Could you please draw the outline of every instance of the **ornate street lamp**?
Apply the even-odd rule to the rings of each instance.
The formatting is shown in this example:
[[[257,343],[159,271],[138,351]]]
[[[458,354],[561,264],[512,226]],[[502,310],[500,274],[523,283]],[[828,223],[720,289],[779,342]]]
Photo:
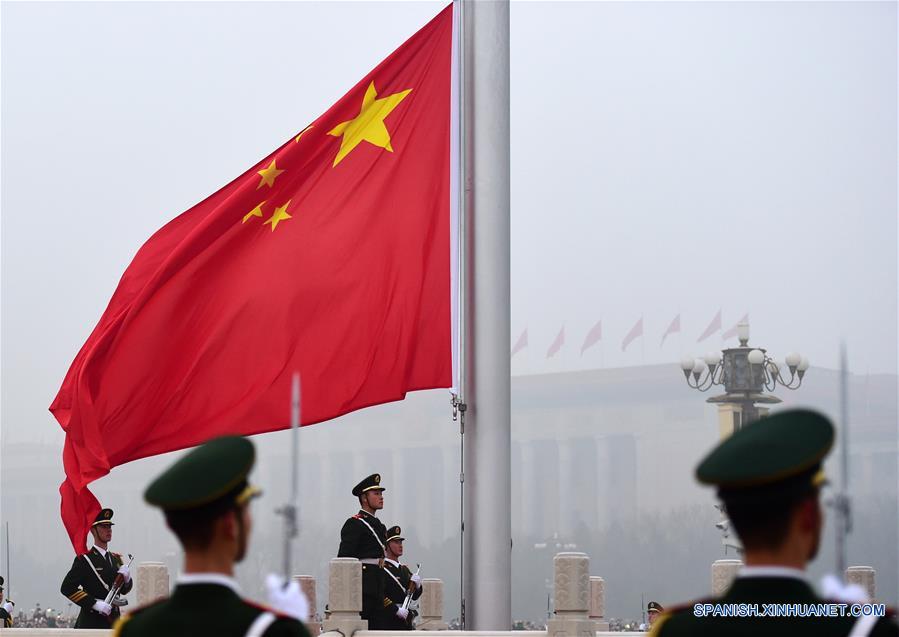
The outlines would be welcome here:
[[[722,435],[727,435],[767,413],[767,408],[758,408],[756,404],[776,404],[782,401],[775,396],[763,392],[772,392],[779,386],[793,390],[798,389],[809,366],[808,358],[797,353],[791,353],[786,356],[784,366],[768,354],[766,349],[749,347],[749,324],[741,321],[737,328],[740,347],[725,349],[721,354],[711,353],[702,358],[687,357],[682,360],[681,367],[688,385],[692,388],[704,392],[715,386],[723,386],[725,394],[708,398],[706,402],[718,404],[722,427]],[[785,376],[788,369],[789,377]]]

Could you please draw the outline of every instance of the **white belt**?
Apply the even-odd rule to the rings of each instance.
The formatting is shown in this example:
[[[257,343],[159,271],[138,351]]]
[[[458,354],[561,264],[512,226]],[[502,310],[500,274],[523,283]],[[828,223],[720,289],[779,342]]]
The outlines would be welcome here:
[[[365,558],[358,560],[362,563],[372,565],[383,566],[383,558]]]

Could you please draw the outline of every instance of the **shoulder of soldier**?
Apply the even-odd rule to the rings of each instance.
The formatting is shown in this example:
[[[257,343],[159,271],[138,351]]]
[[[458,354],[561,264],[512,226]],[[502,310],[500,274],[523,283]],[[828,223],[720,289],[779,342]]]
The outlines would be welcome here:
[[[244,599],[243,602],[248,606],[257,611],[257,615],[266,612],[274,615],[275,619],[263,634],[266,637],[286,637],[290,636],[309,637],[309,632],[303,623],[268,606]]]
[[[694,612],[695,605],[715,603],[721,601],[713,597],[708,597],[694,600],[670,607],[664,611],[654,623],[650,632],[650,637],[658,637],[663,635],[667,637],[675,637],[679,635],[691,635],[691,627],[696,619]]]
[[[121,615],[113,627],[113,637],[118,637],[122,636],[131,637],[139,637],[142,633],[142,627],[146,620],[157,614],[166,612],[166,608],[169,598],[163,598],[136,608],[127,613]]]

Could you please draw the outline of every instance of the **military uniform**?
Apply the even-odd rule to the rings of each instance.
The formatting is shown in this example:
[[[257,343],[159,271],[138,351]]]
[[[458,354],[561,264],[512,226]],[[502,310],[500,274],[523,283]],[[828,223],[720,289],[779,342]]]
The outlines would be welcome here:
[[[386,527],[377,517],[361,509],[358,513],[346,520],[341,530],[341,538],[337,557],[350,557],[358,559],[362,562],[362,607],[361,618],[368,621],[369,630],[379,630],[386,629],[387,617],[385,607],[385,575],[383,571],[386,537]],[[363,493],[370,490],[385,490],[380,485],[380,474],[371,474],[353,488],[352,494],[358,498]]]
[[[385,598],[384,602],[386,623],[389,630],[412,630],[414,619],[417,613],[410,609],[409,616],[404,620],[396,615],[397,610],[402,606],[409,590],[414,589],[412,600],[420,599],[423,591],[422,587],[416,587],[412,581],[412,573],[408,567],[385,557],[384,565],[385,576]],[[394,526],[387,530],[387,542],[394,540],[403,540],[400,526]]]
[[[243,599],[234,578],[222,573],[186,573],[179,576],[171,596],[125,615],[115,626],[114,637],[205,637],[309,637],[309,633],[301,621],[278,611]],[[247,483],[247,477],[255,461],[255,451],[251,441],[241,437],[224,437],[207,442],[184,456],[152,483],[144,493],[146,502],[164,509],[170,528],[177,529],[179,525],[210,525],[231,511],[241,511],[248,501],[261,492]]]
[[[12,612],[7,610],[6,606],[12,607],[12,602],[8,600],[4,600],[3,592],[4,578],[0,575],[0,627],[11,628],[13,625]]]
[[[719,496],[731,513],[764,521],[765,511],[790,510],[791,503],[819,497],[818,489],[825,481],[821,465],[833,445],[834,429],[829,420],[815,412],[804,410],[788,410],[753,423],[736,432],[716,447],[698,466],[696,476],[699,482],[717,487]],[[702,604],[757,604],[760,613],[766,610],[764,604],[781,604],[816,605],[842,602],[820,598],[805,580],[803,571],[780,564],[743,567],[723,597],[699,600],[674,608],[663,614],[653,625],[650,635],[657,637],[709,637],[713,636],[744,637],[762,635],[766,637],[795,637],[809,635],[820,637],[898,636],[899,628],[895,622],[895,612],[888,610],[887,617],[828,617],[763,616],[725,617],[702,611]],[[751,549],[743,537],[748,557]]]
[[[63,595],[81,608],[74,628],[110,628],[120,615],[119,607],[114,605],[109,617],[98,612],[92,608],[96,602],[105,600],[109,592],[114,585],[118,571],[124,564],[122,556],[111,551],[104,551],[94,545],[86,554],[76,556],[70,569],[63,579],[60,590]],[[92,526],[104,524],[112,524],[113,510],[104,507],[99,513]],[[130,591],[134,583],[129,579],[121,588],[120,592],[123,596]]]

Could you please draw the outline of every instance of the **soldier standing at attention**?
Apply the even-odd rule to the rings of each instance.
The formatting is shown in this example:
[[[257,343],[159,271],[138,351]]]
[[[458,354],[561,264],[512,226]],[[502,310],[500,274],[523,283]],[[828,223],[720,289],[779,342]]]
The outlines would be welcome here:
[[[386,537],[386,527],[375,515],[377,511],[383,508],[383,493],[385,489],[380,485],[381,479],[380,474],[372,474],[355,486],[352,491],[353,496],[357,497],[360,505],[360,511],[345,522],[341,530],[341,539],[337,557],[350,557],[359,559],[362,564],[362,607],[361,618],[368,621],[368,629],[373,630],[382,630],[387,628],[388,616],[385,604],[385,576],[383,571]]]
[[[725,616],[703,613],[702,604],[757,605],[761,613],[767,604],[793,605],[803,608],[840,602],[820,598],[806,580],[805,567],[817,554],[824,522],[819,499],[820,488],[826,482],[821,465],[834,443],[834,427],[827,418],[813,411],[787,410],[748,425],[720,443],[697,467],[696,476],[700,483],[716,486],[735,531],[743,543],[745,564],[730,587],[721,598],[700,600],[662,614],[652,627],[651,635],[661,637],[750,636],[781,637],[894,636],[899,635],[894,612],[887,610],[887,617],[865,616],[775,616]]]
[[[409,609],[407,617],[402,617],[401,608],[409,591],[413,591],[412,599],[417,600],[422,596],[422,585],[420,575],[412,574],[409,568],[399,562],[403,554],[403,541],[402,532],[400,526],[392,526],[387,531],[384,568],[386,577],[385,582],[385,591],[386,595],[385,604],[387,618],[389,622],[389,630],[412,630],[415,612]]]
[[[261,492],[247,482],[247,477],[255,461],[254,445],[244,437],[228,436],[212,440],[189,452],[151,483],[144,495],[146,502],[162,509],[168,526],[177,537],[185,552],[184,567],[171,596],[125,615],[115,626],[114,637],[310,637],[300,619],[308,616],[308,604],[294,581],[286,588],[269,586],[269,596],[276,608],[269,608],[244,600],[234,577],[234,565],[245,557],[252,526],[249,502]]]
[[[11,628],[13,624],[13,620],[12,618],[14,603],[8,600],[4,602],[4,591],[3,587],[5,579],[0,575],[0,628]]]
[[[117,575],[121,575],[125,582],[120,591],[122,595],[128,594],[133,585],[128,567],[124,563],[121,555],[108,550],[108,545],[112,538],[113,512],[110,508],[102,508],[90,529],[94,544],[89,552],[83,555],[76,556],[61,585],[61,593],[81,608],[74,628],[91,629],[110,628],[121,613],[118,607],[105,601],[110,590],[114,585]]]

